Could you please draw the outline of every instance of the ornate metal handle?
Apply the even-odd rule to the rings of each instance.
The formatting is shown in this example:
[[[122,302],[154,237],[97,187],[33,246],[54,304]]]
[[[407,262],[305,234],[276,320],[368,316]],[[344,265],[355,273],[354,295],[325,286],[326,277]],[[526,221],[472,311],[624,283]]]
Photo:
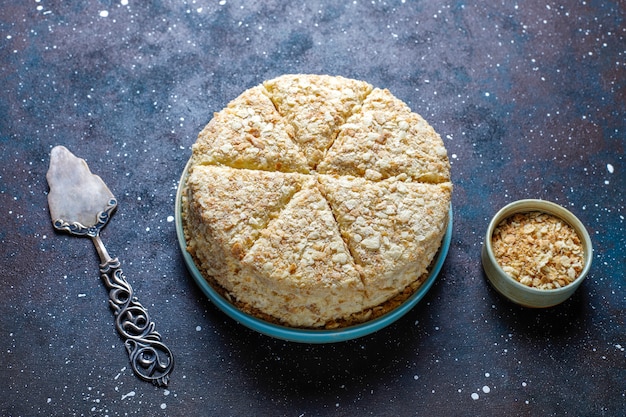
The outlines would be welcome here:
[[[100,269],[101,277],[109,293],[109,303],[114,313],[116,329],[123,340],[129,355],[132,369],[137,376],[158,386],[167,386],[175,361],[169,348],[162,343],[160,334],[156,331],[147,311],[135,298],[131,287],[125,278],[117,258],[110,257],[99,236],[100,231],[106,225],[117,206],[117,201],[101,178],[91,173],[85,160],[76,157],[64,147],[58,146],[51,151],[50,167],[46,175],[50,188],[48,199],[53,226],[58,230],[66,231],[73,235],[91,238],[100,257]],[[95,223],[93,217],[96,212]]]
[[[172,353],[168,347],[162,343],[160,334],[155,331],[155,324],[150,319],[148,312],[137,300],[133,295],[133,289],[126,280],[117,257],[111,260],[98,235],[92,238],[102,260],[100,267],[101,278],[109,292],[109,303],[115,315],[116,329],[124,341],[134,373],[143,380],[149,381],[158,386],[167,386],[170,374],[174,365],[174,359]]]

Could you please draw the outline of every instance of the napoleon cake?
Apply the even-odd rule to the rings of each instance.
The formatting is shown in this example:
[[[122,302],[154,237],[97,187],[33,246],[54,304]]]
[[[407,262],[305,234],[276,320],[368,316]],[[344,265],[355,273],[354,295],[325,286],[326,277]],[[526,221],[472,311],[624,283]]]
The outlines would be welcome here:
[[[245,312],[271,322],[298,328],[335,328],[367,321],[392,309],[413,293],[428,276],[430,266],[441,244],[448,221],[452,187],[447,153],[441,138],[425,120],[387,90],[373,87],[366,82],[328,75],[284,75],[247,90],[216,114],[199,135],[194,145],[183,188],[182,217],[187,248],[203,277],[219,292]]]

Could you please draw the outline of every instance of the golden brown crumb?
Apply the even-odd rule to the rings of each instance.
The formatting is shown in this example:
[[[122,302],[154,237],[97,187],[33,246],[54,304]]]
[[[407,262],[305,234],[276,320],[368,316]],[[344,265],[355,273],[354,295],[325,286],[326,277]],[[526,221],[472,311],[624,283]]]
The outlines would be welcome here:
[[[492,239],[492,245],[495,258],[498,263],[506,273],[522,284],[539,289],[556,289],[568,285],[578,277],[584,266],[584,259],[583,248],[579,237],[574,229],[568,224],[556,217],[542,212],[515,213],[501,222],[494,231]]]

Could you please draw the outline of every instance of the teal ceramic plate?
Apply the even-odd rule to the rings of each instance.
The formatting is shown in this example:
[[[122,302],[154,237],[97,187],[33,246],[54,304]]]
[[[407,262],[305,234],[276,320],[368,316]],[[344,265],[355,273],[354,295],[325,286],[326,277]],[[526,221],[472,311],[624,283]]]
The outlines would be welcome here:
[[[452,208],[450,208],[448,225],[439,251],[433,263],[431,272],[420,288],[410,297],[400,305],[386,314],[365,323],[347,327],[327,330],[299,329],[279,325],[262,320],[241,311],[222,296],[204,279],[191,256],[186,250],[186,241],[183,232],[181,206],[182,189],[187,172],[186,167],[179,184],[176,200],[175,212],[176,228],[178,240],[186,265],[196,283],[207,297],[222,311],[236,321],[249,328],[272,337],[289,341],[304,343],[331,343],[344,341],[366,336],[388,326],[403,316],[415,306],[425,295],[433,285],[441,269],[447,255],[451,240],[452,230]]]

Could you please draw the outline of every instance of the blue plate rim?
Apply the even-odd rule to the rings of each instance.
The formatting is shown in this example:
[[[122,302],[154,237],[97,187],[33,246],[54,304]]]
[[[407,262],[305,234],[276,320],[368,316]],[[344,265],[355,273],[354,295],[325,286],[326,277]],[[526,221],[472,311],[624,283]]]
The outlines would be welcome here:
[[[399,306],[378,318],[352,326],[335,329],[305,329],[293,328],[268,322],[250,315],[240,310],[221,295],[206,281],[198,269],[192,257],[186,250],[187,246],[182,224],[182,191],[189,166],[188,162],[181,176],[177,190],[175,206],[175,224],[178,241],[186,266],[195,282],[200,288],[206,297],[230,318],[243,325],[264,335],[292,342],[316,344],[342,342],[366,336],[390,325],[405,315],[422,299],[431,288],[440,272],[448,253],[451,240],[453,224],[453,215],[452,206],[450,206],[447,226],[442,242],[429,275],[417,291]]]

